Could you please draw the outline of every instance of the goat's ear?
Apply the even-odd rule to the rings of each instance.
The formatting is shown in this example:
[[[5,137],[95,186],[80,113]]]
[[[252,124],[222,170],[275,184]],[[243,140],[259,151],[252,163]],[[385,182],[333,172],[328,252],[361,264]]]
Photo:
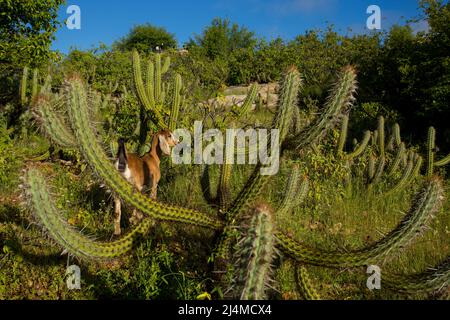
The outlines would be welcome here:
[[[166,155],[170,155],[170,148],[165,136],[161,134],[158,136],[159,140],[159,145],[162,152]]]

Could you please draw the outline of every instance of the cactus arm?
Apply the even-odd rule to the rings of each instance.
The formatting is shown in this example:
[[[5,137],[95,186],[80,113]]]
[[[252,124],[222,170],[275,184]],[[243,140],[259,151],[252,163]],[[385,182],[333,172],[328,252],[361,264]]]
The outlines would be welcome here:
[[[127,182],[109,160],[97,140],[97,138],[90,125],[88,115],[89,115],[85,92],[82,81],[78,78],[74,78],[69,81],[70,87],[69,94],[70,98],[69,103],[71,122],[82,152],[88,162],[109,187],[115,191],[123,200],[130,204],[143,213],[155,219],[181,222],[213,229],[221,228],[222,223],[202,213],[195,210],[162,204],[149,198],[135,190],[132,185]]]
[[[437,168],[438,167],[444,166],[450,163],[450,155],[449,153],[446,157],[440,160],[435,162],[434,164]]]
[[[228,208],[230,202],[231,194],[230,185],[230,181],[232,170],[232,165],[227,163],[221,164],[220,179],[218,188],[218,192],[219,202],[221,212],[226,212]]]
[[[416,177],[420,174],[420,170],[422,166],[423,162],[423,158],[421,156],[417,155],[417,156],[413,170],[411,176],[412,179]]]
[[[293,116],[295,108],[297,104],[297,96],[300,88],[302,84],[302,80],[298,71],[295,67],[292,67],[287,70],[280,84],[280,90],[278,107],[278,111],[276,115],[273,120],[272,127],[280,130],[279,135],[280,143],[284,141],[288,133]]]
[[[306,268],[302,266],[297,269],[296,268],[297,278],[297,282],[299,289],[302,295],[305,300],[321,300],[320,296],[315,289],[310,278]]]
[[[179,111],[181,103],[181,98],[180,93],[182,86],[182,82],[181,75],[177,74],[175,77],[174,95],[172,105],[169,122],[169,129],[173,132],[176,128],[176,126],[178,118]]]
[[[347,139],[348,129],[349,116],[346,114],[345,113],[342,117],[342,123],[340,131],[338,145],[337,150],[338,154],[342,153],[344,150],[346,139]]]
[[[62,219],[55,206],[53,199],[51,199],[49,190],[42,174],[36,169],[32,168],[27,171],[25,178],[30,205],[39,220],[48,231],[51,237],[60,245],[69,252],[77,257],[89,259],[112,259],[124,254],[131,250],[133,246],[140,236],[148,231],[152,224],[151,220],[147,218],[131,231],[121,238],[115,241],[109,242],[103,242],[95,241],[83,235]]]
[[[402,142],[401,140],[400,125],[397,123],[395,123],[393,126],[393,133],[395,142],[398,147]]]
[[[307,193],[308,189],[308,180],[305,176],[301,182],[300,172],[298,165],[293,165],[291,173],[288,179],[284,193],[284,197],[280,205],[277,210],[277,215],[281,216],[287,214],[295,207],[301,204],[305,197]]]
[[[236,267],[236,277],[234,286],[239,294],[241,300],[261,300],[266,298],[266,284],[270,281],[271,264],[274,254],[274,247],[275,241],[273,233],[273,220],[272,213],[267,205],[263,204],[259,204],[251,211],[251,219],[243,234],[238,244],[238,249],[235,255],[237,260]]]
[[[400,178],[397,182],[390,190],[385,193],[386,195],[391,194],[403,188],[407,183],[412,174],[414,167],[413,161],[410,159],[407,163],[407,165],[403,172],[402,176]]]
[[[378,129],[377,127],[378,135],[378,144],[380,155],[383,156],[385,155],[385,123],[384,118],[383,116],[379,116],[378,119]]]
[[[38,92],[38,69],[34,69],[33,71],[32,84],[32,88],[31,101],[33,102],[37,96]]]
[[[154,89],[154,65],[153,63],[150,59],[147,63],[146,81],[146,85],[145,87],[149,102],[150,105],[154,108],[156,108],[155,104]]]
[[[256,83],[251,86],[248,94],[245,99],[236,116],[236,120],[241,118],[250,111],[250,109],[256,98],[258,91],[258,87]]]
[[[375,175],[375,157],[372,153],[369,157],[368,161],[367,172],[367,184],[371,184],[370,183],[373,179]]]
[[[20,88],[20,99],[22,106],[25,106],[27,102],[27,97],[26,93],[27,89],[27,83],[29,70],[27,66],[26,65],[23,69],[22,78],[21,77]]]
[[[155,100],[157,104],[161,104],[162,81],[161,54],[157,53],[155,56]]]
[[[388,170],[388,175],[391,176],[398,168],[400,164],[402,158],[405,152],[405,144],[402,142],[398,148],[397,152],[393,161],[390,166]]]
[[[450,256],[445,261],[439,265],[421,273],[409,275],[398,275],[386,273],[383,274],[382,285],[387,288],[394,291],[409,294],[426,293],[430,294],[444,290],[450,286]]]
[[[34,113],[44,132],[52,141],[62,147],[69,148],[76,148],[77,146],[76,140],[74,136],[69,127],[67,127],[62,117],[61,117],[54,111],[52,107],[52,103],[49,96],[40,94],[38,97],[34,106]]]
[[[384,156],[381,156],[379,160],[378,161],[377,169],[376,169],[375,173],[371,182],[371,184],[375,184],[378,183],[381,178],[382,174],[383,174],[386,161]]]
[[[339,115],[353,104],[354,100],[354,95],[357,86],[355,69],[350,66],[346,66],[340,74],[338,80],[333,89],[326,104],[325,109],[321,116],[317,117],[309,127],[297,134],[289,138],[284,144],[284,148],[289,149],[294,148],[298,150],[309,146],[315,142],[329,130],[333,127]]]
[[[425,182],[420,192],[416,194],[410,209],[398,226],[385,237],[369,247],[348,253],[330,252],[309,248],[278,231],[276,235],[280,249],[287,254],[299,262],[326,267],[354,267],[366,265],[373,262],[379,261],[388,256],[393,252],[405,246],[421,232],[441,206],[443,198],[443,192],[442,181],[436,177],[432,177]]]
[[[434,162],[435,150],[435,142],[436,132],[434,128],[430,127],[428,131],[427,144],[427,169],[426,174],[429,178],[433,173]]]
[[[348,154],[347,158],[350,160],[358,157],[364,152],[367,147],[371,137],[371,131],[365,131],[363,138],[363,139],[360,144],[356,147],[352,153]]]
[[[51,84],[52,78],[50,74],[48,74],[45,80],[44,84],[41,89],[39,93],[46,94],[50,94],[51,92]]]
[[[166,56],[161,70],[161,73],[164,74],[169,70],[171,62],[170,56]]]

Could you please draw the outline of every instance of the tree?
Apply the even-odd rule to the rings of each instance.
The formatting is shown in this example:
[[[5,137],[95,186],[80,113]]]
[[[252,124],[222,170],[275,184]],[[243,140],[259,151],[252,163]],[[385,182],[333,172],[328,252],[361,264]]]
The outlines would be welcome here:
[[[130,51],[134,49],[138,50],[139,52],[143,52],[147,53],[154,52],[157,46],[163,49],[177,48],[177,42],[174,35],[168,32],[165,28],[161,27],[157,27],[150,24],[144,24],[142,25],[138,25],[132,28],[128,35],[123,38],[115,43],[114,46],[119,50],[126,51]]]
[[[50,50],[51,43],[54,38],[54,34],[60,24],[57,19],[58,8],[65,2],[61,0],[1,0],[0,6],[0,105],[7,101],[10,101],[15,92],[14,73],[20,72],[23,66],[27,65],[31,67],[39,67],[56,58],[56,54]]]
[[[32,67],[38,66],[48,61],[48,59],[54,57],[54,53],[50,52],[50,44],[54,38],[54,34],[59,24],[57,20],[57,13],[59,6],[65,1],[61,0],[5,0],[0,2],[0,62],[3,68],[14,66],[14,67],[28,65]]]
[[[212,20],[211,25],[204,30],[201,36],[197,35],[186,44],[187,48],[195,46],[200,47],[209,59],[226,58],[231,53],[236,50],[243,49],[253,49],[257,43],[254,33],[243,27],[239,27],[239,25],[235,23],[231,25],[230,21],[227,19],[223,20],[220,18],[216,18]]]

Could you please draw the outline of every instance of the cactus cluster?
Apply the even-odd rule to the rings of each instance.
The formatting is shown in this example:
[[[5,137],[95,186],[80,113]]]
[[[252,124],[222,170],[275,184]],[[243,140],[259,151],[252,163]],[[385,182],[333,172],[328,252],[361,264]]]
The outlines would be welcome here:
[[[345,140],[347,136],[348,126],[348,115],[342,118],[342,124],[340,129],[337,153],[347,162],[347,166],[351,172],[354,162],[357,161],[366,161],[365,178],[366,186],[370,190],[383,180],[389,189],[382,191],[386,194],[391,194],[401,190],[420,174],[423,163],[423,157],[411,148],[406,148],[405,143],[401,140],[399,123],[395,123],[392,127],[390,136],[386,140],[386,129],[384,117],[378,116],[377,129],[372,132],[369,130],[365,131],[363,139],[360,143],[354,143],[353,151],[345,152]]]
[[[39,83],[39,69],[33,69],[33,72],[31,84],[31,90],[27,90],[28,88],[29,73],[29,69],[26,65],[23,70],[19,88],[20,94],[20,101],[23,106],[31,105],[33,103],[40,93],[45,93],[50,90],[51,80],[52,80],[50,75],[47,75],[43,84],[41,86]]]
[[[146,215],[144,220],[127,234],[114,241],[100,242],[86,237],[65,222],[53,202],[44,177],[37,168],[32,168],[25,174],[26,190],[30,205],[39,220],[55,241],[73,255],[88,259],[111,259],[128,252],[139,238],[145,235],[155,220],[170,221],[202,227],[215,231],[218,235],[214,250],[210,258],[218,272],[224,267],[232,271],[232,280],[227,284],[234,299],[267,299],[267,289],[271,279],[271,269],[276,251],[299,263],[298,278],[300,290],[306,299],[319,299],[304,265],[313,265],[331,268],[354,268],[385,260],[397,252],[423,230],[440,207],[443,199],[443,188],[441,180],[433,175],[427,178],[401,223],[385,237],[368,247],[348,252],[337,251],[333,252],[308,247],[276,228],[276,215],[288,213],[301,203],[308,191],[309,181],[298,165],[284,161],[281,165],[289,165],[290,172],[284,197],[274,212],[258,199],[271,177],[262,175],[260,171],[261,165],[256,165],[244,186],[233,200],[231,193],[232,165],[222,164],[217,194],[219,218],[191,209],[160,203],[136,191],[114,167],[101,145],[90,118],[90,110],[85,83],[77,76],[68,77],[64,101],[69,117],[68,126],[65,120],[56,115],[48,97],[42,95],[38,100],[39,117],[43,118],[45,132],[58,144],[77,148],[94,171],[107,187],[129,204]],[[355,68],[345,67],[340,73],[321,114],[305,127],[292,129],[298,109],[297,100],[302,81],[298,70],[292,66],[284,74],[280,84],[280,96],[277,110],[272,123],[272,129],[279,129],[283,151],[294,157],[302,157],[304,150],[312,147],[334,127],[341,118],[343,122],[336,152],[350,165],[367,152],[369,156],[368,185],[375,185],[383,176],[390,176],[399,172],[398,168],[402,167],[401,177],[392,188],[409,183],[413,174],[419,172],[422,161],[420,156],[405,147],[400,138],[399,128],[396,124],[386,145],[384,117],[379,118],[376,134],[366,131],[362,140],[351,152],[347,153],[345,147],[349,120],[348,116],[357,86]],[[158,128],[174,128],[181,103],[181,78],[176,74],[174,83],[175,93],[172,101],[167,100],[168,85],[164,85],[161,77],[168,69],[171,61],[167,59],[161,64],[161,56],[156,54],[154,62],[149,62],[143,78],[139,54],[134,51],[133,56],[134,75],[137,93],[150,119]],[[387,275],[387,286],[400,292],[425,291],[429,292],[449,284],[449,269],[447,263],[439,267],[438,272],[407,276],[403,275]],[[253,85],[242,107],[236,114],[239,118],[249,111],[250,105],[256,96],[257,86]],[[202,185],[208,188],[204,192],[209,200],[214,200],[211,195],[208,171],[204,170]]]
[[[168,72],[170,65],[170,57],[166,56],[162,64],[161,52],[154,55],[154,61],[148,60],[145,66],[145,73],[142,72],[142,65],[140,56],[136,49],[133,52],[133,72],[135,87],[140,101],[145,109],[147,117],[140,119],[146,121],[148,117],[159,129],[175,129],[180,108],[183,103],[182,88],[182,80],[180,75],[176,74],[172,83],[163,81],[163,75]],[[171,91],[171,85],[173,88],[172,101],[169,101],[169,95]]]

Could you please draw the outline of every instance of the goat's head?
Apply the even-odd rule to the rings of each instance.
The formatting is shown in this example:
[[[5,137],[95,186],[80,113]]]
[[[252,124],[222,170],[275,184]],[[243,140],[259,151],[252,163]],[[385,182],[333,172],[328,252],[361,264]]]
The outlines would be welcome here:
[[[163,130],[157,133],[158,138],[159,146],[163,154],[168,155],[170,155],[171,151],[170,149],[174,146],[179,143],[178,139],[176,138],[170,130]]]

